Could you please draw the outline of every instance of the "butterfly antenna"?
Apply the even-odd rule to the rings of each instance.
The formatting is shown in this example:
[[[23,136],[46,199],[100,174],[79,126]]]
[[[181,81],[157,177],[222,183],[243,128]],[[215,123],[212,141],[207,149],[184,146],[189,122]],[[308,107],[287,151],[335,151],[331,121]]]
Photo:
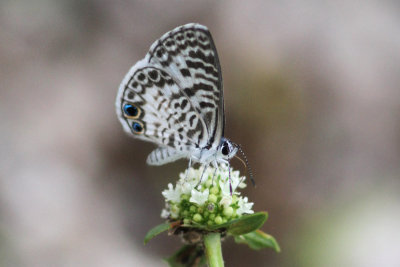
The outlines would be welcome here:
[[[243,157],[245,162],[242,161],[244,160],[238,157],[241,161],[243,163],[244,163],[247,170],[249,174],[250,178],[251,181],[254,187],[256,186],[255,181],[253,177],[252,169],[251,168],[247,158],[243,150],[242,149],[240,144],[235,144],[238,149]]]

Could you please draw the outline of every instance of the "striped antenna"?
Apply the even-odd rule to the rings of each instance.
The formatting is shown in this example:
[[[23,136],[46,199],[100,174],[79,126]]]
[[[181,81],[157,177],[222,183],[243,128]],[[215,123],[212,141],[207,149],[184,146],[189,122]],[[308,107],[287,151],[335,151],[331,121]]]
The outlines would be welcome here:
[[[244,159],[245,163],[246,170],[248,171],[250,179],[254,187],[256,186],[255,181],[253,177],[253,175],[252,170],[250,166],[247,158],[243,150],[242,149],[240,144],[235,144],[236,148],[237,147]],[[237,157],[238,158],[243,162],[243,160],[241,158]]]

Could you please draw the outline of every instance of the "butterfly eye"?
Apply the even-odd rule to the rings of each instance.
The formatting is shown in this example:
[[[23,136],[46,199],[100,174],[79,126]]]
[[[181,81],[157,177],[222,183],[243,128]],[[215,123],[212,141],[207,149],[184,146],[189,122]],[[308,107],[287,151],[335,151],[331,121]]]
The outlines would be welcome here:
[[[228,156],[230,152],[230,150],[228,145],[226,142],[222,145],[222,149],[221,151],[223,155]]]
[[[135,106],[131,104],[125,104],[123,109],[125,114],[129,117],[133,117],[137,118],[139,114],[139,109]]]
[[[132,124],[132,128],[134,132],[139,134],[143,133],[143,129],[144,130],[142,125],[138,122],[133,122]]]

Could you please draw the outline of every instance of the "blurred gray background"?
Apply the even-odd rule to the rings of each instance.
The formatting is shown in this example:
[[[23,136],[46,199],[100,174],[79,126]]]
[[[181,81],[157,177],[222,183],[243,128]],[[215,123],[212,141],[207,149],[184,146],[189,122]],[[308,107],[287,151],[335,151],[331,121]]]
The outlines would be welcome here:
[[[181,245],[178,237],[159,236],[146,246],[142,244],[145,233],[152,227],[162,222],[160,211],[164,205],[161,191],[187,167],[185,161],[158,167],[147,167],[145,159],[154,146],[128,137],[124,134],[115,114],[114,101],[119,84],[131,65],[144,56],[152,42],[174,27],[191,22],[199,22],[209,27],[217,47],[223,71],[227,122],[225,135],[244,147],[255,174],[257,186],[245,190],[257,211],[266,210],[271,214],[263,230],[275,236],[283,249],[279,255],[270,250],[255,251],[229,240],[222,244],[226,266],[400,266],[400,181],[400,5],[395,1],[248,1],[27,1],[2,0],[0,6],[0,266],[165,266],[160,259],[172,254]],[[237,160],[233,166],[245,171]]]

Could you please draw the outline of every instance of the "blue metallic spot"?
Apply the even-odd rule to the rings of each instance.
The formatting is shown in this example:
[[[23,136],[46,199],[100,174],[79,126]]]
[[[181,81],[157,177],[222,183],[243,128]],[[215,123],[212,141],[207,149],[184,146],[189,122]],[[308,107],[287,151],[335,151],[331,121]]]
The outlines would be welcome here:
[[[133,105],[129,104],[125,104],[124,107],[124,111],[127,116],[129,116],[134,117],[138,115],[139,109]]]
[[[135,132],[139,133],[143,131],[143,128],[141,124],[137,122],[133,122],[132,124],[132,128]]]

